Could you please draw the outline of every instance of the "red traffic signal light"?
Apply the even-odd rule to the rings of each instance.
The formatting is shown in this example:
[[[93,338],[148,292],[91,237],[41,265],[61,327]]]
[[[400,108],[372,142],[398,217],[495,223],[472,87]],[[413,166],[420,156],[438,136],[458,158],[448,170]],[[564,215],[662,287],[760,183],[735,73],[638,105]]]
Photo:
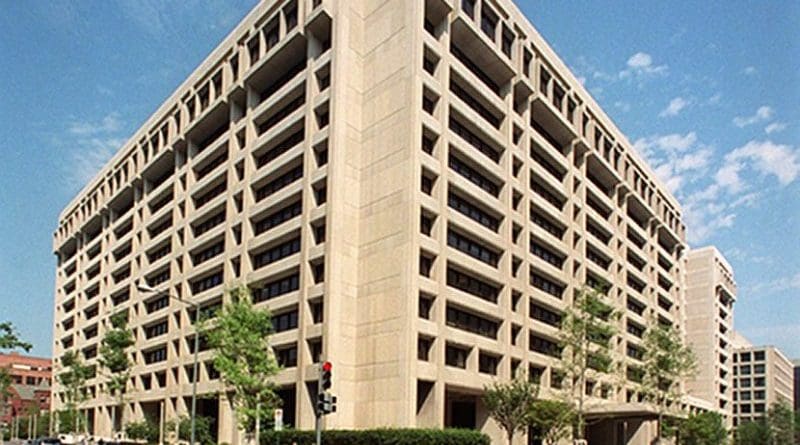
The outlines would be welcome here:
[[[322,365],[322,370],[326,372],[330,372],[332,369],[332,363],[328,361],[325,361]]]

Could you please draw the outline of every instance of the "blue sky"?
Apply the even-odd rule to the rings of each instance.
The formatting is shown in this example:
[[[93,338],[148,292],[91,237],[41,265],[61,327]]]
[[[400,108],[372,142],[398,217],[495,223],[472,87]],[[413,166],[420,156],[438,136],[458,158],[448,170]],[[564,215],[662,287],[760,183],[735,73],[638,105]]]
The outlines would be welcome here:
[[[800,12],[799,2],[589,1],[519,1],[523,11],[676,194],[683,205],[691,246],[716,244],[733,264],[739,288],[735,326],[754,342],[776,344],[792,357],[800,357],[800,190]],[[112,0],[101,2],[33,1],[0,3],[0,86],[0,278],[0,319],[14,322],[39,355],[50,354],[54,264],[50,241],[60,211],[102,164],[164,100],[253,6],[256,0]]]

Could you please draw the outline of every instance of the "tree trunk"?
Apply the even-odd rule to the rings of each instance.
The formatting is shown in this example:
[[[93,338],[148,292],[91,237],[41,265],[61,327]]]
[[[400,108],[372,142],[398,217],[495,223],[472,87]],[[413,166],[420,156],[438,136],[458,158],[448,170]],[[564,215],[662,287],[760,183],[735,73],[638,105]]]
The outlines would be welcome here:
[[[513,445],[513,441],[514,431],[515,430],[511,429],[507,431],[508,437],[508,443],[509,445]]]

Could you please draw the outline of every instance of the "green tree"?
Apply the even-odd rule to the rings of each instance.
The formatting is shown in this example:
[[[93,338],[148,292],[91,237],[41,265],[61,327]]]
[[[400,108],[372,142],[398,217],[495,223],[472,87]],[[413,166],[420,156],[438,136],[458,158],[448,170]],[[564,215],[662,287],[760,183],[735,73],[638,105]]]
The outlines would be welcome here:
[[[484,388],[483,402],[489,414],[502,428],[506,432],[510,445],[517,431],[524,431],[528,423],[528,417],[538,392],[538,386],[522,375],[518,375],[513,379],[506,382],[495,382],[491,385]]]
[[[196,442],[202,445],[214,445],[215,441],[212,432],[212,426],[210,417],[199,416],[196,419]],[[166,431],[175,431],[177,426],[178,435],[178,439],[189,442],[191,435],[191,420],[189,416],[184,416],[175,421],[170,421],[166,423],[165,428]]]
[[[614,324],[621,314],[603,300],[607,299],[603,286],[591,287],[585,286],[575,292],[572,306],[567,309],[562,321],[559,343],[562,349],[562,369],[563,375],[562,384],[568,402],[572,404],[574,409],[574,439],[585,439],[586,411],[586,385],[588,380],[613,372],[616,366],[611,356],[612,339],[616,332]]]
[[[644,365],[643,370],[642,389],[648,400],[656,406],[658,413],[657,444],[666,429],[664,419],[670,404],[678,402],[682,396],[680,381],[696,372],[696,359],[694,353],[690,347],[684,344],[680,333],[674,326],[652,321],[645,334],[643,344],[644,351],[643,358]]]
[[[0,352],[19,349],[29,352],[32,347],[30,343],[22,341],[13,325],[9,322],[0,323]],[[8,397],[9,388],[12,383],[12,379],[6,368],[0,368],[0,412],[5,412],[5,404]]]
[[[784,401],[781,401],[772,405],[768,411],[767,418],[767,424],[769,428],[770,436],[771,440],[770,445],[790,445],[794,440],[794,415],[792,407]]]
[[[727,441],[727,431],[724,425],[722,416],[718,413],[712,412],[705,412],[691,415],[677,426],[681,445],[724,445]]]
[[[796,445],[800,445],[800,410],[796,410],[794,414],[794,423],[795,439],[795,443]]]
[[[112,432],[116,429],[117,422],[116,417],[117,410],[120,410],[120,423],[122,423],[122,417],[124,409],[124,397],[130,375],[131,362],[128,355],[128,350],[134,343],[134,337],[132,331],[127,327],[128,315],[127,311],[123,311],[111,316],[110,320],[112,329],[106,332],[101,344],[99,361],[100,365],[108,371],[108,379],[107,383],[108,393],[116,399],[117,405],[111,412]]]
[[[231,391],[230,395],[240,426],[249,433],[254,430],[256,418],[262,419],[280,405],[280,400],[275,393],[275,387],[271,379],[280,369],[269,341],[269,337],[272,332],[271,316],[268,310],[253,308],[250,291],[247,287],[241,286],[228,291],[230,302],[225,304],[214,320],[204,322],[205,326],[199,328],[207,332],[208,343],[214,352],[214,366],[219,372],[223,381]]]
[[[13,325],[9,322],[0,323],[0,350],[10,350],[21,349],[29,352],[31,348],[31,344],[20,340],[17,332]]]
[[[160,433],[158,424],[150,419],[146,419],[138,422],[131,422],[125,425],[125,432],[128,437],[135,440],[143,440],[150,444],[158,443]]]
[[[68,351],[61,357],[61,363],[63,370],[58,376],[59,382],[64,386],[65,392],[65,405],[67,414],[65,419],[72,422],[59,425],[71,427],[73,432],[80,432],[81,416],[79,412],[79,406],[87,397],[85,386],[87,379],[91,377],[94,371],[93,367],[85,365],[76,351]]]
[[[554,400],[537,400],[533,402],[528,418],[528,423],[531,428],[538,433],[536,438],[541,439],[544,443],[553,445],[557,443],[561,440],[567,438],[570,433],[570,427],[575,423],[575,411],[571,405],[562,401]]]
[[[770,444],[770,434],[769,427],[764,419],[759,419],[757,420],[743,423],[738,425],[735,430],[735,445],[765,445]]]

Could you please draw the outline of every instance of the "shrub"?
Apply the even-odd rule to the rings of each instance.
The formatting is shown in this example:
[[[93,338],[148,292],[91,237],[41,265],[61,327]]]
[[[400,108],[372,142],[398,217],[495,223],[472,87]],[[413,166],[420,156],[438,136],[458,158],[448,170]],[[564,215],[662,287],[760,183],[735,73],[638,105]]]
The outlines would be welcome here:
[[[474,430],[450,429],[378,429],[374,430],[334,430],[322,432],[323,441],[325,445],[490,445],[490,439],[486,435]],[[261,434],[261,445],[290,445],[295,442],[299,445],[313,445],[315,441],[315,431],[284,430],[280,432],[268,431]]]
[[[159,438],[159,426],[154,422],[148,420],[144,420],[139,422],[132,422],[125,425],[125,432],[129,438],[137,440],[144,440],[148,443],[157,443]]]
[[[203,445],[214,445],[215,442],[211,430],[211,418],[202,416],[197,416],[195,425],[196,443]],[[187,416],[181,416],[177,422],[178,426],[178,437],[180,440],[189,441],[191,437],[191,418]],[[176,421],[172,421],[168,421],[165,425],[165,431],[175,431]]]

